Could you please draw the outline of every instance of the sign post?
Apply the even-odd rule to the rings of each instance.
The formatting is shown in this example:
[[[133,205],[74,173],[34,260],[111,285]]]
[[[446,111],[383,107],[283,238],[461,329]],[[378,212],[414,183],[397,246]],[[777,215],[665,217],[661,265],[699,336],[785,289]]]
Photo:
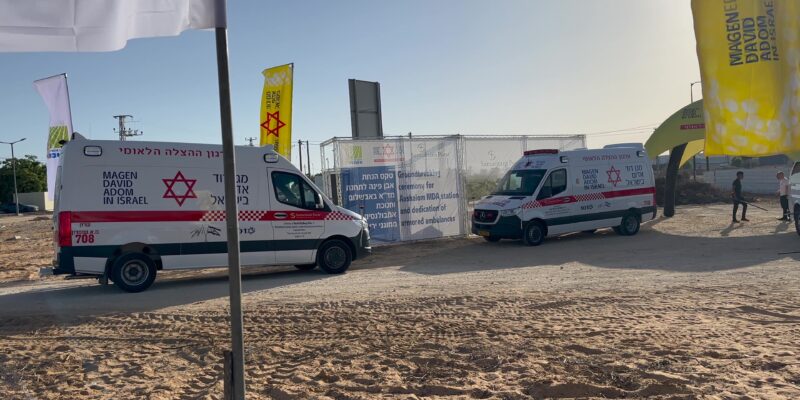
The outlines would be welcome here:
[[[245,396],[243,336],[243,328],[240,254],[239,241],[238,211],[235,176],[235,154],[232,123],[228,58],[226,4],[226,0],[218,0],[216,14],[219,27],[215,28],[221,128],[222,135],[224,184],[226,216],[229,275],[229,294],[230,300],[232,357],[231,364],[233,385],[232,398],[244,400]]]

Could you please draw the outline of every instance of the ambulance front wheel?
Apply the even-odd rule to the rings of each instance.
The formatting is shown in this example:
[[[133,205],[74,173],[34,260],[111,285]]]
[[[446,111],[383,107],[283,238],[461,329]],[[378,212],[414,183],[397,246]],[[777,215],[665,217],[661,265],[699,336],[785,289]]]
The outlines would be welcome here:
[[[156,275],[156,266],[152,259],[146,255],[141,253],[128,253],[122,255],[115,260],[111,270],[111,277],[115,285],[126,292],[140,292],[145,290],[154,282]]]
[[[347,244],[340,240],[330,240],[322,244],[318,252],[318,261],[317,263],[322,270],[330,274],[337,274],[345,272],[349,267],[352,261],[352,251]]]
[[[541,244],[545,240],[546,234],[546,229],[543,223],[537,221],[529,222],[524,231],[523,240],[526,245],[531,246],[537,246]]]
[[[640,221],[638,216],[633,213],[629,213],[622,217],[621,224],[614,230],[619,234],[625,236],[630,236],[634,235],[639,232],[640,226]]]

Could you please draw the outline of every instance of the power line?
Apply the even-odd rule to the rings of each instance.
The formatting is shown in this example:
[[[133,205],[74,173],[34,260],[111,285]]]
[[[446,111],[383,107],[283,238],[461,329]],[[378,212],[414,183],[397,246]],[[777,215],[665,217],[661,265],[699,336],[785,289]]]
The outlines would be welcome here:
[[[650,124],[648,125],[644,125],[635,127],[603,131],[592,132],[584,133],[586,135],[591,135],[595,136],[600,135],[621,134],[626,133],[645,132],[649,130],[654,129],[658,124]],[[635,132],[628,132],[633,131]]]
[[[639,131],[617,132],[612,133],[600,134],[589,135],[587,136],[594,137],[598,137],[602,136],[603,137],[610,136],[631,135],[652,133],[654,131],[650,130],[639,130]]]

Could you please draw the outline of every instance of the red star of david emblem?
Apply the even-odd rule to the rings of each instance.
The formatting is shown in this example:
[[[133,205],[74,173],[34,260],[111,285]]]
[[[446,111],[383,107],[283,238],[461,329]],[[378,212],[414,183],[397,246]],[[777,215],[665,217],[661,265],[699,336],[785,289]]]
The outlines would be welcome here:
[[[267,113],[267,119],[260,126],[267,131],[267,136],[273,134],[277,137],[279,137],[279,130],[286,125],[282,120],[281,122],[279,115],[279,111],[272,113]],[[274,125],[274,128],[270,128],[271,125]],[[274,121],[274,124],[271,123]]]
[[[606,171],[608,176],[608,183],[612,183],[615,188],[617,184],[621,182],[621,177],[620,175],[621,171],[612,166],[610,170]]]
[[[162,198],[171,198],[175,200],[179,206],[182,206],[186,199],[191,198],[197,198],[196,194],[193,192],[193,188],[196,183],[197,179],[187,179],[183,176],[182,172],[178,171],[173,179],[162,179],[167,188]],[[182,195],[176,194],[174,185],[180,182],[186,187]]]
[[[388,144],[387,144],[382,147],[382,154],[386,156],[389,156],[394,154],[394,147]]]

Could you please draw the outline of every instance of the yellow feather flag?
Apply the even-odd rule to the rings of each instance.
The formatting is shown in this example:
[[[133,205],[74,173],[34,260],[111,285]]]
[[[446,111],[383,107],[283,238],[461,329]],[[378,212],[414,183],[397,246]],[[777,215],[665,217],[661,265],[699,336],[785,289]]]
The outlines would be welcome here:
[[[706,133],[706,155],[760,156],[800,151],[800,3],[796,0],[691,0],[704,98]]]
[[[291,161],[291,132],[292,100],[293,72],[293,63],[266,69],[262,73],[265,79],[261,100],[260,121],[260,146],[272,144],[278,153]]]

